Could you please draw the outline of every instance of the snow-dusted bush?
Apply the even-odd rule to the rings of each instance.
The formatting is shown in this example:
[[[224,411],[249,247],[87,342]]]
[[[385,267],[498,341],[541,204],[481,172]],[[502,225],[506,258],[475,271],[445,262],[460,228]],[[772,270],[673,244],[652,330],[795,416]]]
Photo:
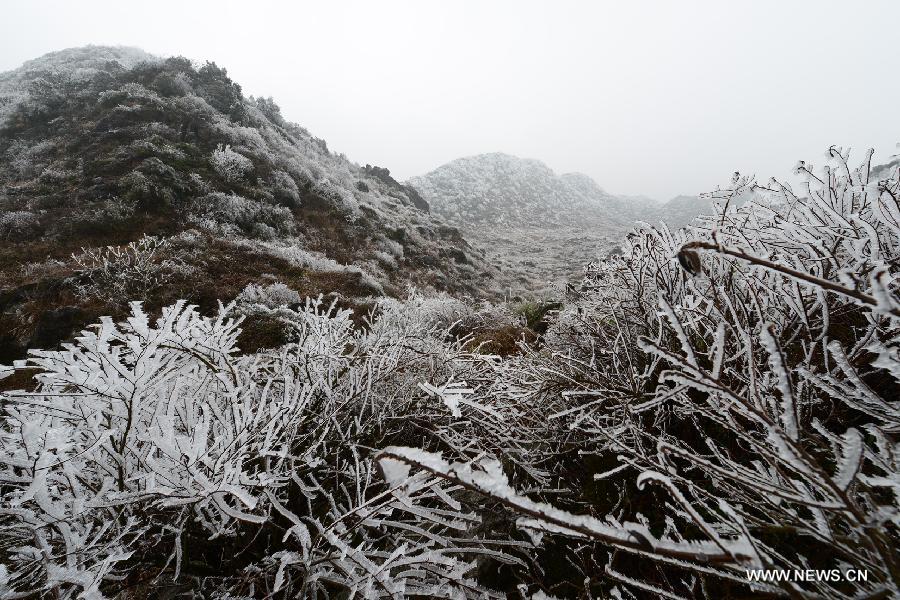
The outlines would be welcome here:
[[[373,251],[373,255],[378,262],[381,267],[387,270],[394,270],[398,267],[396,259],[393,255],[383,251]]]
[[[133,141],[129,146],[128,150],[137,155],[148,155],[167,158],[176,161],[184,160],[186,156],[184,151],[171,144],[161,144],[155,143],[149,139]],[[164,135],[173,136],[172,132],[165,131],[165,125],[156,123],[152,123],[144,128],[148,136],[159,135]],[[165,174],[177,174],[174,170],[169,171]]]
[[[274,227],[262,222],[254,222],[250,229],[249,235],[254,238],[264,240],[271,240],[276,238],[278,233]]]
[[[7,239],[18,240],[32,235],[39,229],[40,219],[39,215],[29,211],[8,211],[0,215],[0,239]]]
[[[180,266],[180,261],[166,254],[170,244],[168,239],[145,235],[139,239],[124,246],[112,246],[100,248],[84,249],[72,257],[81,270],[80,275],[75,278],[73,283],[79,295],[86,298],[95,298],[110,304],[118,304],[131,299],[143,298],[148,291],[163,285]]]
[[[314,192],[329,201],[333,207],[351,221],[355,220],[359,215],[360,208],[357,200],[352,191],[346,187],[336,183],[329,179],[322,179],[315,184],[313,188]]]
[[[502,304],[495,304],[485,302],[472,311],[470,317],[461,321],[460,325],[466,329],[470,330],[487,327],[522,326],[526,324],[522,314],[515,309],[516,307],[506,303]]]
[[[8,147],[7,154],[10,159],[9,164],[17,176],[22,179],[30,178],[40,173],[46,166],[49,161],[48,156],[56,149],[57,143],[51,140],[45,140],[37,143],[31,144],[21,140],[16,140]]]
[[[404,257],[404,247],[397,241],[386,238],[380,238],[378,243],[385,251],[396,258],[401,259]]]
[[[223,381],[207,375],[227,372],[236,333],[235,322],[205,319],[181,304],[166,310],[155,327],[135,303],[131,320],[119,327],[106,318],[96,332],[84,332],[75,344],[57,352],[35,352],[30,363],[41,370],[39,394],[4,395],[6,409],[0,457],[4,472],[3,516],[0,525],[5,540],[16,540],[13,546],[4,545],[4,563],[9,569],[6,585],[17,591],[48,592],[69,597],[81,592],[87,597],[100,597],[98,588],[133,552],[131,546],[154,525],[157,511],[189,505],[210,520],[213,530],[243,516],[242,508],[253,508],[254,501],[244,490],[247,482],[240,456],[234,452],[236,440],[210,437],[223,431],[239,431],[240,410],[225,411],[208,404],[241,386],[240,381]],[[195,406],[179,405],[180,397],[197,400]]]
[[[74,170],[65,168],[62,162],[57,161],[49,165],[42,170],[39,176],[40,181],[47,184],[54,185],[63,184],[76,177],[78,173]]]
[[[245,234],[262,239],[272,239],[278,233],[290,233],[294,226],[294,221],[289,209],[283,206],[269,204],[249,199],[234,193],[213,192],[194,200],[189,204],[187,218],[193,224],[223,235]]]
[[[276,170],[273,174],[274,192],[279,199],[293,206],[300,206],[300,194],[298,186],[291,175],[284,171],[280,170]]]
[[[211,190],[209,183],[204,180],[202,176],[197,173],[191,173],[189,176],[189,180],[192,186],[202,193],[209,193]]]
[[[242,154],[232,150],[230,146],[221,144],[211,154],[210,161],[215,171],[228,182],[238,182],[244,179],[253,169],[253,164],[251,160]]]
[[[112,90],[106,90],[98,94],[98,101],[102,103],[117,103],[117,109],[126,111],[135,109],[135,105],[141,107],[148,105],[159,107],[163,106],[163,99],[155,92],[138,83],[127,83],[120,88]],[[126,101],[128,104],[121,104]]]
[[[454,498],[456,489],[441,479],[386,467],[387,483],[372,458],[371,447],[424,434],[414,423],[436,421],[448,408],[422,391],[421,382],[435,382],[440,395],[441,383],[472,370],[436,326],[399,309],[388,311],[367,329],[354,328],[348,312],[310,300],[293,317],[297,341],[269,354],[236,356],[239,323],[228,318],[226,307],[213,317],[204,317],[183,302],[167,308],[154,324],[135,302],[129,320],[118,325],[107,319],[60,351],[34,351],[27,364],[40,371],[36,392],[0,392],[4,414],[0,434],[0,537],[0,587],[7,596],[50,595],[60,598],[99,598],[117,593],[133,576],[164,572],[157,586],[173,579],[216,597],[267,594],[312,598],[339,595],[370,598],[405,596],[468,598],[502,597],[474,581],[476,557],[525,566],[509,553],[525,544],[495,541],[481,525],[476,506]],[[214,576],[195,565],[215,555]]]
[[[382,295],[384,286],[370,272],[356,265],[344,265],[320,253],[302,248],[299,241],[284,240],[288,243],[273,243],[262,242],[261,246],[271,255],[287,261],[294,265],[306,268],[316,272],[334,272],[359,274],[361,283]]]
[[[807,180],[800,190],[775,179],[763,186],[737,176],[729,189],[718,191],[719,212],[698,227],[674,232],[644,226],[629,237],[624,254],[595,265],[587,279],[582,299],[563,313],[541,352],[523,359],[506,386],[493,388],[502,397],[528,397],[514,421],[518,429],[537,419],[547,423],[546,437],[557,430],[555,446],[595,458],[567,472],[588,471],[586,480],[563,474],[554,486],[593,490],[561,503],[553,495],[510,482],[508,466],[488,459],[467,462],[399,446],[382,454],[492,498],[520,516],[520,530],[567,539],[568,560],[587,577],[576,589],[605,590],[617,597],[716,598],[744,587],[766,595],[837,598],[900,595],[900,493],[900,457],[894,436],[900,425],[900,337],[900,296],[897,289],[900,249],[900,177],[895,166],[879,180],[872,176],[869,156],[854,170],[841,150],[831,149],[829,166],[815,172],[804,163],[797,169]],[[761,569],[838,571],[839,576],[752,583],[747,572]],[[735,211],[730,200],[750,190],[757,198]],[[865,577],[842,577],[858,569]]]
[[[52,258],[48,258],[42,261],[24,264],[21,268],[22,273],[28,277],[40,277],[49,276],[55,274],[65,273],[67,270],[65,262]]]
[[[265,286],[249,283],[236,298],[235,301],[238,305],[260,305],[269,308],[277,308],[299,303],[303,300],[298,293],[281,282],[277,282]]]
[[[294,265],[304,267],[318,272],[331,271],[343,271],[351,268],[327,257],[320,253],[302,248],[300,240],[286,240],[286,243],[261,243],[262,247],[271,255],[287,261]]]
[[[431,323],[445,329],[449,329],[461,319],[470,314],[470,309],[461,301],[446,294],[439,294],[424,296],[414,291],[403,301],[390,298],[384,298],[379,301],[380,308],[387,313],[404,314],[406,319]]]

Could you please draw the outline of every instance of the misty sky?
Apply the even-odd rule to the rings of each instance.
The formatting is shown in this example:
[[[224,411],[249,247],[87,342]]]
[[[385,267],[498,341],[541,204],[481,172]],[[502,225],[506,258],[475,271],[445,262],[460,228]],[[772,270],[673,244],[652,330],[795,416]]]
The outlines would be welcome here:
[[[897,152],[900,85],[896,36],[900,1],[802,2],[579,2],[397,1],[280,3],[260,1],[46,2],[0,2],[0,72],[47,52],[88,43],[139,46],[152,53],[215,61],[243,86],[245,94],[273,96],[286,118],[304,126],[355,162],[387,166],[399,180],[425,172],[459,156],[498,151],[542,160],[558,172],[582,171],[611,192],[666,199],[680,193],[696,194],[726,183],[734,169],[766,177],[787,174],[800,157],[820,164],[829,144],[876,149],[883,160]]]

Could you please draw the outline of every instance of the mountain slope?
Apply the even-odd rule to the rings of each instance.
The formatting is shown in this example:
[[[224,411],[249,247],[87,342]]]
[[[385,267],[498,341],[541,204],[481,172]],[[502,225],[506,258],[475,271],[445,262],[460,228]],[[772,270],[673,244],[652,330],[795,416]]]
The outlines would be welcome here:
[[[272,100],[246,98],[224,69],[210,63],[198,67],[185,58],[158,59],[134,49],[90,47],[53,53],[0,76],[0,303],[0,362],[18,356],[24,347],[53,344],[102,314],[124,315],[128,299],[143,299],[151,310],[181,296],[207,310],[235,296],[249,283],[284,282],[304,294],[330,293],[347,304],[383,294],[403,296],[408,285],[480,296],[497,273],[454,229],[435,219],[417,193],[393,180],[386,169],[352,164],[301,127],[285,121]],[[143,289],[126,289],[113,298],[108,292],[117,270],[145,268]]]
[[[699,216],[713,214],[713,201],[707,198],[685,195],[679,195],[659,206],[656,212],[650,213],[651,218],[644,218],[645,221],[665,222],[669,227],[678,228],[687,225]]]
[[[619,222],[617,199],[607,193],[587,176],[575,173],[558,176],[542,162],[499,153],[494,153],[461,158],[450,162],[423,176],[411,178],[408,183],[418,190],[436,213],[458,226],[488,225],[525,226],[540,224],[545,227],[566,226],[583,220],[586,216],[615,223]],[[610,207],[616,209],[616,214],[609,214]]]
[[[617,197],[605,191],[589,176],[579,173],[556,174],[542,162],[499,153],[473,156],[454,160],[425,175],[411,178],[408,183],[420,192],[434,212],[461,229],[466,236],[488,250],[488,258],[516,276],[518,284],[532,291],[556,293],[563,284],[577,281],[581,276],[582,266],[612,251],[634,222],[658,214],[660,206],[647,198]]]

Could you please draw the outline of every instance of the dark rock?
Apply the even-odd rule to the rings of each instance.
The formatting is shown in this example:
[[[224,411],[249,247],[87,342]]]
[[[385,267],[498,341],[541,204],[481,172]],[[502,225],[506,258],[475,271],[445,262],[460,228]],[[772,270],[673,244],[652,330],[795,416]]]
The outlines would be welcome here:
[[[456,248],[451,248],[446,251],[447,256],[453,259],[457,263],[466,264],[470,262],[468,258],[464,252]]]
[[[392,187],[404,192],[410,202],[418,209],[426,213],[430,213],[430,207],[428,203],[419,193],[416,189],[408,185],[403,185],[390,176],[389,169],[368,164],[362,169],[366,174],[378,179]]]
[[[420,265],[431,267],[437,267],[441,262],[439,258],[428,254],[415,257],[414,262]]]
[[[428,203],[419,193],[416,189],[408,185],[403,186],[403,188],[406,192],[409,199],[416,208],[426,213],[430,213],[430,207]]]
[[[438,233],[442,239],[449,239],[455,242],[462,243],[468,246],[468,244],[464,239],[458,228],[451,226],[439,226],[438,229]]]
[[[401,185],[397,181],[390,176],[390,170],[386,168],[366,164],[363,170],[367,174],[380,180],[390,185],[399,187]]]
[[[10,364],[15,360],[23,358],[26,353],[26,348],[21,345],[12,334],[0,334],[0,364]]]
[[[73,306],[64,306],[59,308],[46,311],[40,315],[28,344],[29,348],[51,349],[58,347],[61,342],[71,338],[74,333],[82,328],[87,320],[87,315],[83,309]]]

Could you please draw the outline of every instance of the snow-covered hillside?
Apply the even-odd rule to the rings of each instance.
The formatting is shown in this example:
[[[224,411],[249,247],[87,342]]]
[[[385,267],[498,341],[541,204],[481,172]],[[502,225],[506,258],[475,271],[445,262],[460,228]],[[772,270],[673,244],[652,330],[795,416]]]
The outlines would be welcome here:
[[[245,97],[240,86],[214,63],[199,64],[182,57],[161,59],[131,48],[87,47],[54,52],[0,75],[0,293],[0,361],[18,359],[27,347],[57,343],[101,315],[124,316],[128,301],[141,297],[152,310],[179,296],[210,310],[219,299],[232,299],[248,284],[283,282],[307,295],[333,294],[347,304],[379,296],[405,296],[408,285],[475,297],[491,291],[498,272],[452,228],[433,216],[414,190],[395,181],[386,168],[355,165],[304,128],[285,120],[272,99]],[[147,288],[111,293],[108,283],[123,280],[119,271],[145,260]],[[53,311],[62,303],[67,318]]]
[[[460,227],[488,225],[499,225],[516,227],[539,225],[543,227],[568,226],[588,218],[605,221],[614,226],[624,225],[626,220],[618,213],[618,201],[585,175],[575,173],[559,176],[539,160],[525,159],[501,153],[494,153],[461,158],[450,162],[423,176],[411,178],[408,183],[416,188],[430,204],[433,211]]]
[[[456,159],[426,174],[410,178],[408,183],[420,192],[435,213],[464,229],[486,226],[551,228],[589,225],[613,230],[630,229],[636,221],[663,222],[672,227],[683,226],[698,216],[712,212],[711,200],[682,194],[662,204],[644,196],[625,196],[608,193],[588,175],[575,172],[558,175],[540,160],[522,158],[502,153],[490,153]]]
[[[542,162],[501,153],[492,153],[456,159],[422,176],[412,178],[407,182],[425,198],[434,213],[446,219],[488,252],[488,258],[513,274],[526,290],[549,292],[578,279],[583,265],[616,250],[622,237],[639,221],[655,223],[663,222],[672,227],[682,227],[699,215],[712,210],[711,201],[683,195],[663,205],[643,196],[617,196],[606,191],[589,176],[581,173],[557,174]]]

